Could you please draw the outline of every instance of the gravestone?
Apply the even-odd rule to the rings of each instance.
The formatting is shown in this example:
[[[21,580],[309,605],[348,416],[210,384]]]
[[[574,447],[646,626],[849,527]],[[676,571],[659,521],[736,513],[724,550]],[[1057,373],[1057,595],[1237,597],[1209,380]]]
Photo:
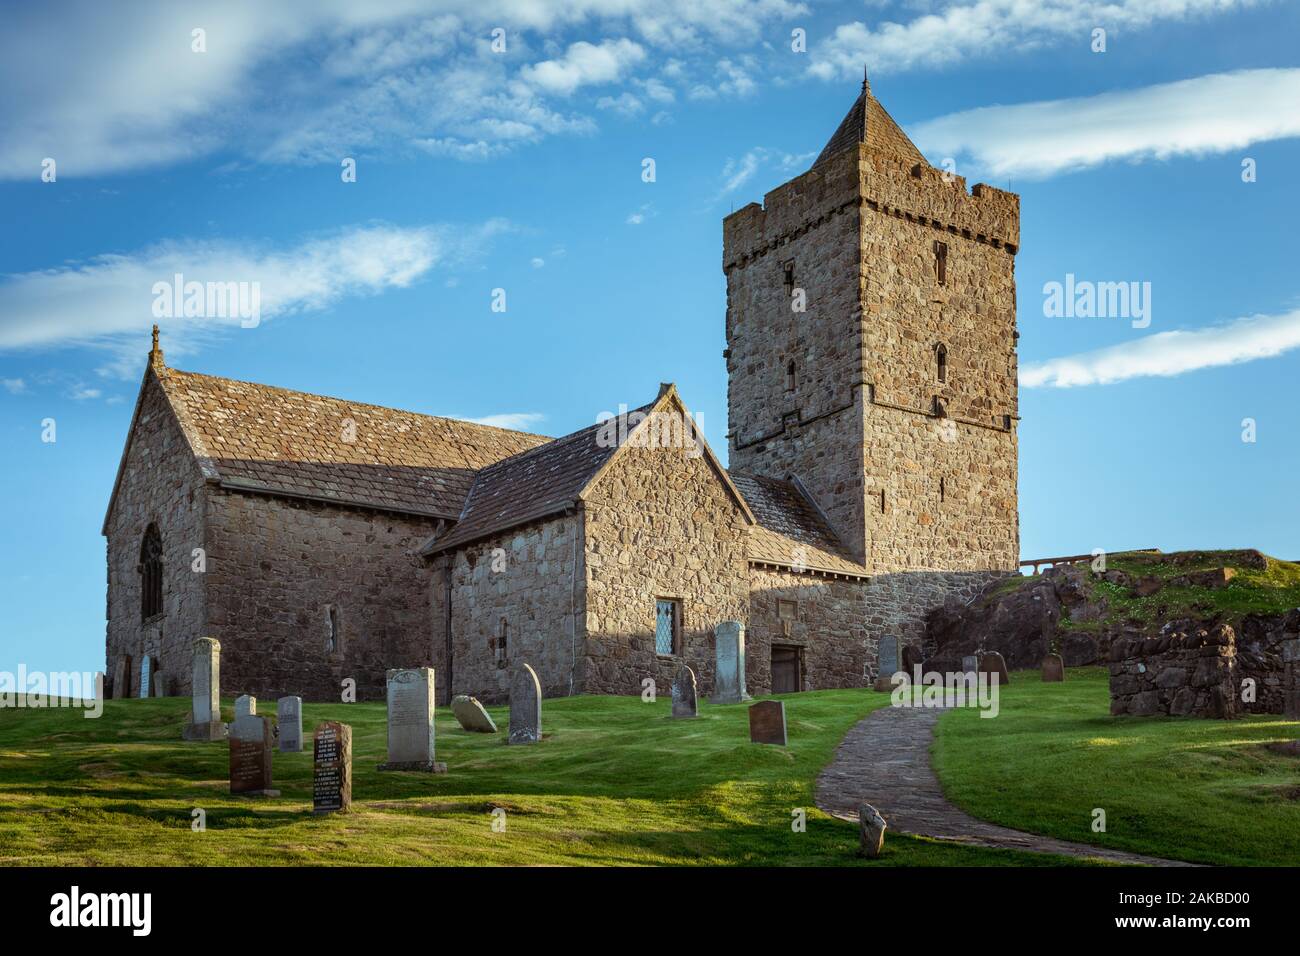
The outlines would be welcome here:
[[[962,658],[962,670],[964,674],[969,674],[974,675],[978,674],[979,668],[979,660],[977,655],[967,655]]]
[[[199,638],[192,644],[192,705],[191,722],[184,731],[184,740],[210,741],[223,739],[226,735],[226,725],[221,721],[220,708],[220,678],[219,674],[220,642],[211,638]]]
[[[993,683],[995,673],[999,686],[1005,686],[1009,684],[1009,675],[1004,657],[998,652],[984,652],[979,659],[979,672],[989,674],[989,684]]]
[[[286,696],[277,700],[277,717],[279,748],[280,752],[301,752],[303,748],[302,735],[302,698],[295,696]]]
[[[152,687],[152,693],[154,697],[159,698],[168,696],[168,682],[167,677],[164,673],[155,671],[151,677]]]
[[[859,808],[860,840],[859,856],[873,859],[879,857],[883,849],[884,836],[887,824],[882,815],[870,804],[862,803]]]
[[[232,794],[279,796],[279,791],[272,789],[273,730],[269,719],[253,715],[246,715],[236,719],[229,727],[229,768],[230,790]]]
[[[718,704],[735,703],[751,699],[746,689],[745,642],[745,630],[742,622],[731,620],[720,622],[715,628],[715,665],[714,688],[711,702]]]
[[[124,658],[118,660],[115,666],[112,688],[112,699],[120,699],[124,697],[126,693],[127,673],[127,663]]]
[[[242,695],[235,700],[235,718],[237,719],[242,716],[251,716],[257,714],[257,697],[249,695]]]
[[[140,668],[140,679],[139,684],[138,697],[142,699],[150,697],[152,694],[151,682],[152,660],[150,656],[146,655],[141,659]]]
[[[496,733],[498,729],[494,721],[477,698],[465,695],[458,695],[453,698],[451,705],[452,712],[463,729],[470,732],[489,733]]]
[[[691,668],[683,663],[678,669],[674,678],[671,689],[672,705],[672,718],[694,718],[698,716],[698,697],[696,676]]]
[[[435,738],[434,717],[435,695],[435,674],[432,668],[414,668],[387,670],[387,761],[378,768],[383,771],[414,771],[439,773],[446,772],[446,765],[435,761]]]
[[[786,746],[787,740],[784,701],[766,700],[754,704],[748,708],[751,742]]]
[[[511,682],[508,744],[531,744],[539,742],[542,736],[541,713],[541,693],[540,684],[534,671],[528,664],[522,663],[516,670]]]
[[[877,678],[874,685],[875,690],[888,692],[893,690],[893,676],[900,668],[898,641],[894,635],[883,635],[879,643],[879,668]]]
[[[318,814],[334,812],[347,812],[351,808],[352,788],[352,729],[349,725],[334,721],[326,721],[317,725],[314,734],[313,812]]]
[[[1064,682],[1064,664],[1061,655],[1054,653],[1049,653],[1042,659],[1041,670],[1043,682]]]
[[[1283,715],[1289,719],[1300,719],[1300,637],[1282,641],[1283,675]]]

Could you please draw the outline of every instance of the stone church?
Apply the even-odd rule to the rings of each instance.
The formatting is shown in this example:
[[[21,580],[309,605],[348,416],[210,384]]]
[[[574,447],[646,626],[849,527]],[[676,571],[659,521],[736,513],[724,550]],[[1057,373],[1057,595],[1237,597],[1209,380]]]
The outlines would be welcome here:
[[[695,668],[704,692],[713,687],[714,625],[733,618],[746,624],[748,687],[753,694],[871,685],[883,635],[922,645],[925,612],[953,597],[968,598],[1018,565],[1015,267],[1019,197],[932,168],[865,85],[811,169],[723,220],[730,467],[694,432],[683,397],[670,384],[625,418],[552,438],[167,368],[155,337],[103,526],[107,544],[107,669],[117,695],[136,695],[144,672],[169,693],[188,693],[191,643],[201,635],[221,641],[223,692],[336,700],[351,678],[361,699],[381,696],[388,667],[432,666],[443,702],[456,692],[502,701],[512,663],[531,663],[547,695],[639,693],[647,676],[666,689],[681,661]]]

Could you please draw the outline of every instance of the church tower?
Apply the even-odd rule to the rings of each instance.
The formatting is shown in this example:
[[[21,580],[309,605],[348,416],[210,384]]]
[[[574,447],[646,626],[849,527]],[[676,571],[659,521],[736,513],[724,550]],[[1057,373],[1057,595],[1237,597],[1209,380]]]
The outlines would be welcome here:
[[[784,480],[796,477],[827,517],[849,551],[871,572],[1015,570],[1019,559],[1017,496],[1017,372],[1014,262],[1019,240],[1019,196],[980,183],[968,191],[963,177],[931,167],[863,82],[862,92],[809,170],[725,218],[723,267],[727,280],[727,348],[730,469]]]

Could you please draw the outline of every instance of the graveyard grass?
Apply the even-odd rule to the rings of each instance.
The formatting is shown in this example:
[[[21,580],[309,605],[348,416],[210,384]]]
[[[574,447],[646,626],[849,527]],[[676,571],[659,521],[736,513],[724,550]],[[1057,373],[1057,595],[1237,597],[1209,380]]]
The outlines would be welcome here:
[[[1300,757],[1272,752],[1266,745],[1300,738],[1300,722],[1262,714],[1228,721],[1169,717],[1109,717],[1108,677],[1105,668],[1068,668],[1064,684],[1043,684],[1037,671],[1013,672],[1010,685],[1002,690],[1000,717],[982,720],[974,710],[953,710],[941,716],[932,752],[937,773],[949,799],[973,815],[1003,825],[1082,843],[1205,864],[1300,866]],[[1106,833],[1092,832],[1093,809],[1105,810]]]
[[[647,704],[636,698],[592,697],[546,700],[543,713],[545,740],[538,746],[506,746],[503,736],[464,733],[444,706],[436,712],[438,758],[449,764],[449,774],[378,773],[387,746],[384,704],[304,705],[304,753],[274,755],[274,784],[281,798],[231,797],[226,744],[181,742],[189,698],[108,701],[100,719],[86,719],[75,709],[0,710],[0,863],[7,865],[594,865],[1043,865],[1063,862],[1057,857],[949,845],[890,832],[881,860],[857,859],[858,827],[815,809],[812,783],[850,726],[890,698],[865,689],[786,695],[789,748],[750,744],[746,705],[701,706],[699,720],[671,720],[666,696]],[[354,813],[312,816],[310,734],[317,720],[338,719],[353,726]],[[807,810],[807,832],[792,832],[792,809]],[[506,809],[506,832],[492,832],[492,808]],[[191,831],[193,808],[206,811],[206,832]],[[504,730],[508,708],[488,708]],[[225,700],[222,714],[232,720],[233,701]]]

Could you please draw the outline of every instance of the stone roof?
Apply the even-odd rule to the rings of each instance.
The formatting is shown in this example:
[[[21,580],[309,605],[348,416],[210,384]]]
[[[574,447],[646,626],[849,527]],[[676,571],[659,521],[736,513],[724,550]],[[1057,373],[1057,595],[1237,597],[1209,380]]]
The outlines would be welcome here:
[[[914,163],[925,163],[925,158],[870,91],[870,87],[865,82],[862,91],[813,164],[814,169],[835,155],[860,143],[865,143],[872,149],[898,156]]]
[[[231,488],[309,498],[435,517],[457,518],[478,469],[550,441],[549,437],[160,367],[159,379],[206,478]]]
[[[866,569],[851,559],[819,510],[794,482],[732,472],[730,477],[750,506],[757,523],[751,530],[749,561],[866,577]]]

